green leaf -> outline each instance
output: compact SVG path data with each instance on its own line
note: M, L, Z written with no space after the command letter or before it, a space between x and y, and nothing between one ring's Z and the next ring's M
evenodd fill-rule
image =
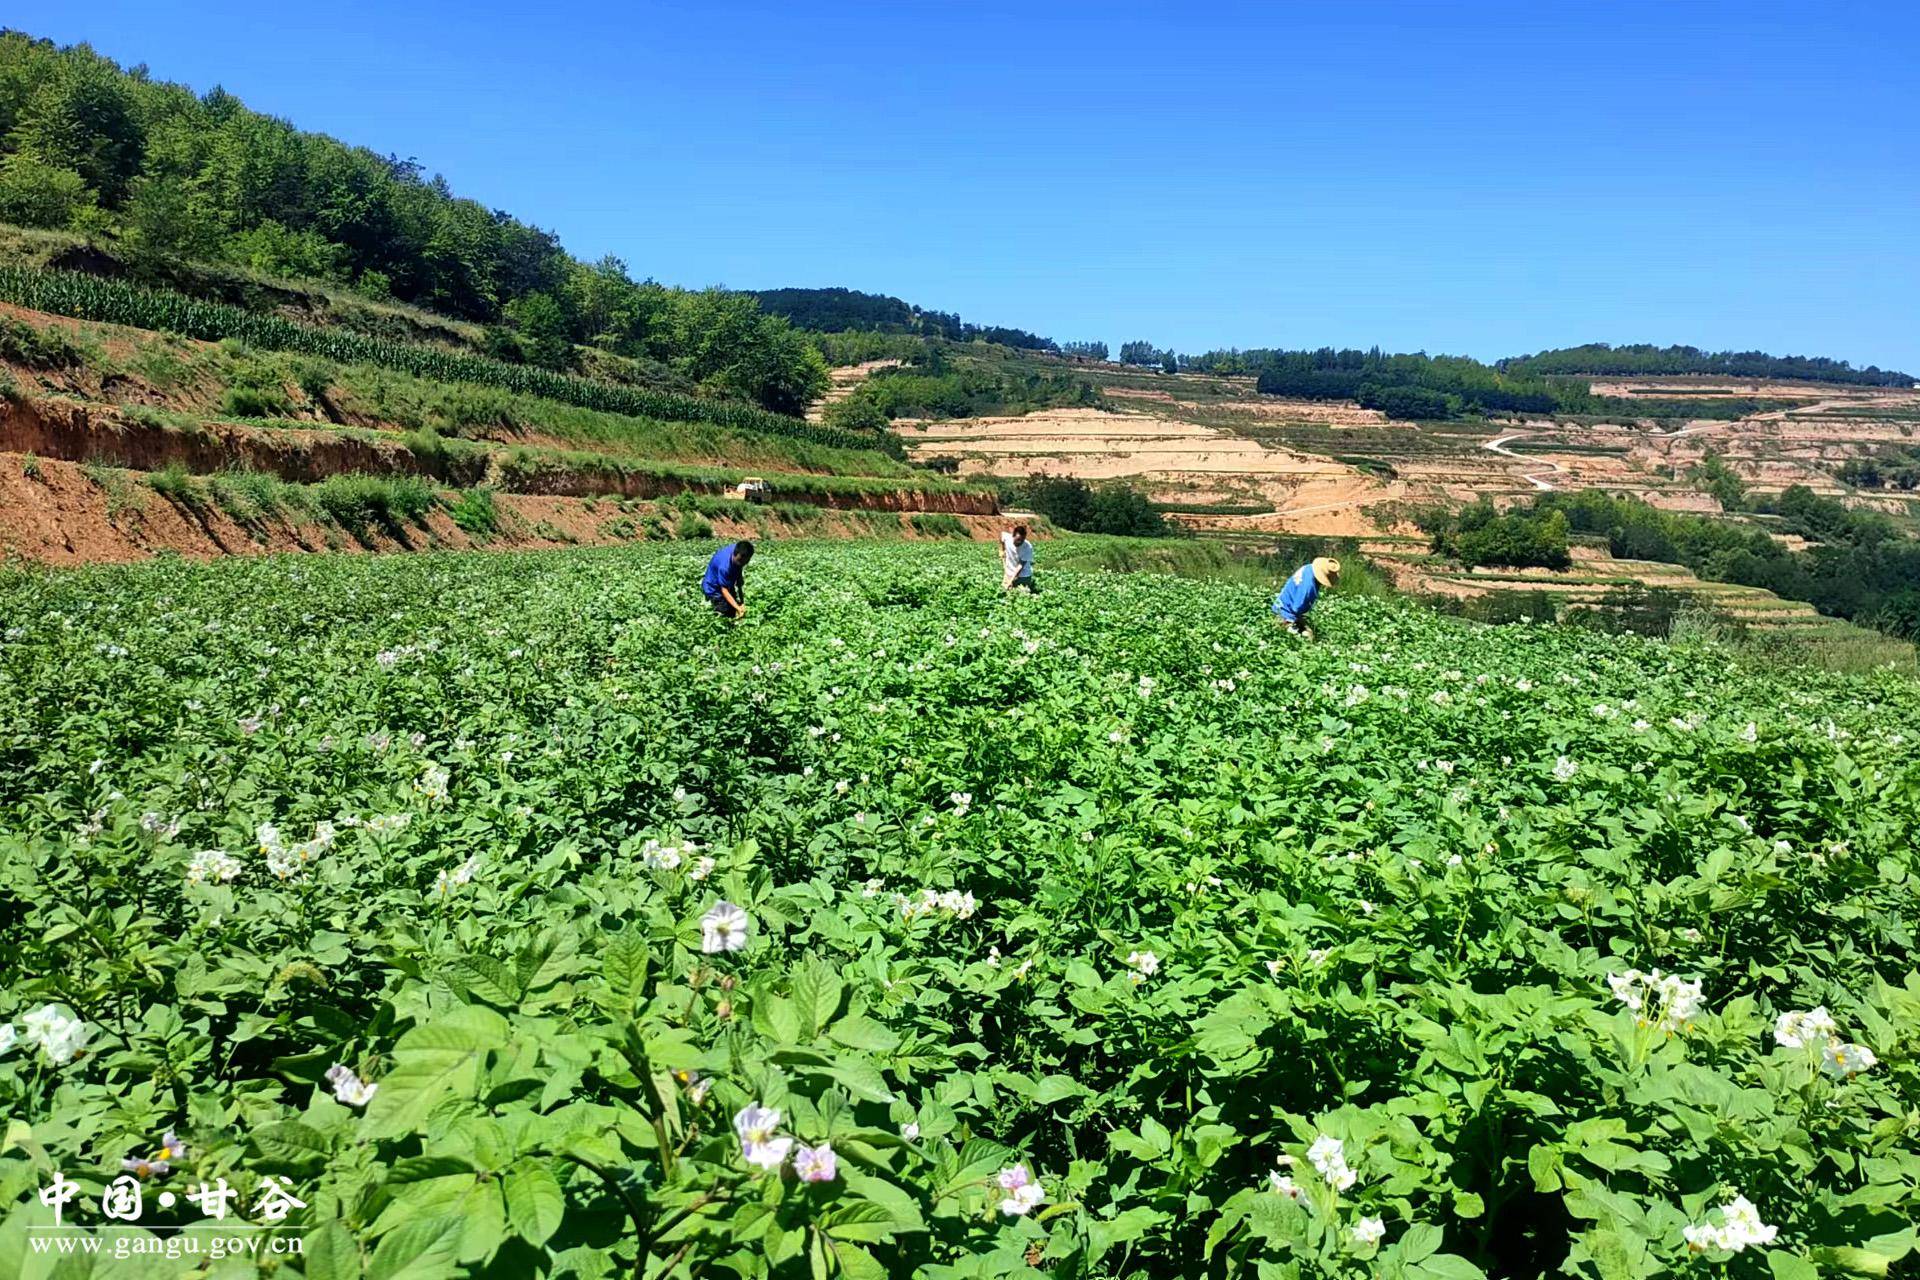
M566 1211L566 1202L558 1180L545 1164L533 1161L522 1161L509 1168L503 1178L507 1217L513 1232L534 1245L542 1245L558 1230Z
M844 993L844 985L831 966L815 957L796 967L791 976L790 993L800 1026L800 1038L810 1040L816 1037L837 1012Z
M892 1102L894 1098L879 1070L869 1063L856 1061L838 1064L827 1069L826 1073L857 1097L884 1103Z
M358 1242L352 1232L340 1221L326 1223L304 1234L302 1242L302 1264L305 1280L361 1280L363 1267Z
M1823 1268L1834 1268L1858 1275L1881 1277L1887 1276L1897 1257L1875 1250L1845 1246L1815 1248L1811 1255L1813 1262Z
M1436 1253L1406 1268L1406 1276L1420 1280L1486 1280L1485 1273L1466 1258L1454 1254Z
M1774 1280L1819 1280L1820 1273L1819 1268L1806 1258L1788 1251L1775 1249L1767 1251L1766 1258Z
M817 1225L830 1239L875 1243L879 1243L891 1238L895 1231L895 1215L879 1204L857 1201L834 1208L817 1219Z
M849 1192L886 1210L892 1218L896 1234L924 1231L926 1227L917 1202L910 1193L881 1178L856 1170L843 1162L840 1167L843 1180Z
M900 1035L864 1014L852 1014L833 1023L827 1033L830 1039L846 1047L876 1053L888 1053L899 1046Z
M403 1184L437 1178L479 1172L477 1167L470 1159L449 1155L402 1157L392 1165L386 1180L389 1185Z
M1417 1262L1437 1253L1443 1241L1443 1233L1438 1227L1425 1223L1416 1223L1408 1228L1393 1248L1393 1255L1406 1264Z
M571 929L546 931L517 958L516 975L522 993L537 992L559 981L571 968L578 949L578 937Z
M1528 1155L1528 1165L1535 1190L1542 1193L1549 1193L1560 1190L1563 1185L1561 1171L1563 1166L1561 1153L1558 1147L1543 1143L1530 1148Z
M449 965L451 979L473 996L488 1003L509 1009L517 1007L523 996L523 989L516 974L502 961L483 955L462 955Z
M322 1134L302 1122L289 1120L273 1123L253 1132L249 1139L265 1170L301 1177L312 1177L325 1167L331 1155L331 1145Z
M840 1268L840 1274L850 1280L889 1280L889 1274L884 1266L869 1252L860 1245L836 1240L831 1247L831 1251Z
M767 994L756 999L752 1007L751 1022L753 1029L777 1044L786 1045L798 1043L802 1037L802 1018L793 1003L784 997Z
M449 1214L404 1223L386 1235L377 1245L367 1271L367 1280L442 1280L453 1275L458 1264L458 1251L464 1224L459 1216Z
M1134 1242L1162 1223L1170 1220L1170 1214L1137 1206L1124 1211L1112 1219L1090 1218L1087 1224L1090 1260L1097 1259L1114 1246Z
M1066 1098L1089 1094L1093 1092L1078 1081L1066 1075L1054 1074L1042 1078L1035 1086L1031 1100L1037 1105L1048 1105Z
M384 1138L419 1130L432 1108L446 1097L474 1092L481 1055L506 1046L509 1030L506 1020L499 1014L479 1006L462 1006L406 1033L394 1047L394 1067L379 1083L379 1088L368 1109L365 1126L373 1137Z

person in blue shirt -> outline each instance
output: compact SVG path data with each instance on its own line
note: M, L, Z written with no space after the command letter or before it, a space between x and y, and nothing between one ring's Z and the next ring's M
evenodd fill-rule
M744 616L743 570L753 557L754 545L750 540L722 545L709 561L701 582L702 591L713 609L731 622Z
M1311 638L1312 632L1306 621L1322 589L1337 584L1340 572L1339 560L1329 557L1317 557L1308 564L1303 565L1291 575L1273 600L1271 607L1272 614L1287 624L1288 632Z

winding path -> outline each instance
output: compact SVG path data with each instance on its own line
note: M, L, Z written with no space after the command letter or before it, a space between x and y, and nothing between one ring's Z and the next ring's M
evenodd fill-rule
M1483 444L1481 448L1498 455L1524 463L1532 461L1515 453L1504 447L1510 442L1524 437L1522 433L1511 433ZM1525 479L1536 489L1542 491L1553 491L1557 486L1539 477L1565 470L1559 463L1541 459L1545 464L1546 470L1529 473L1523 472L1520 478Z

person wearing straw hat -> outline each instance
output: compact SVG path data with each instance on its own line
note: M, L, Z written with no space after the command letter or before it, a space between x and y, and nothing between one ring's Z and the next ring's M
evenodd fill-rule
M1341 566L1337 559L1330 557L1316 557L1310 563L1300 566L1288 579L1272 602L1271 613L1285 623L1290 633L1311 638L1312 631L1305 621L1322 590L1338 583Z

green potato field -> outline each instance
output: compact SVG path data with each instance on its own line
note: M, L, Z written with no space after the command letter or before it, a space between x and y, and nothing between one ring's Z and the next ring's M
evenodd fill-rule
M747 573L748 619L729 628L699 598L703 549L309 558L0 574L0 1276L296 1274L307 1277L1044 1277L1913 1276L1920 1202L1919 691L1907 678L1751 668L1720 650L1540 626L1478 627L1387 601L1326 596L1313 643L1287 636L1247 585L1041 569L1042 596L1000 596L997 546L768 545ZM219 1258L177 1247L222 1185L268 1247ZM101 1231L101 1257L49 1252L54 1214ZM138 1224L103 1217L119 1178L145 1198Z

